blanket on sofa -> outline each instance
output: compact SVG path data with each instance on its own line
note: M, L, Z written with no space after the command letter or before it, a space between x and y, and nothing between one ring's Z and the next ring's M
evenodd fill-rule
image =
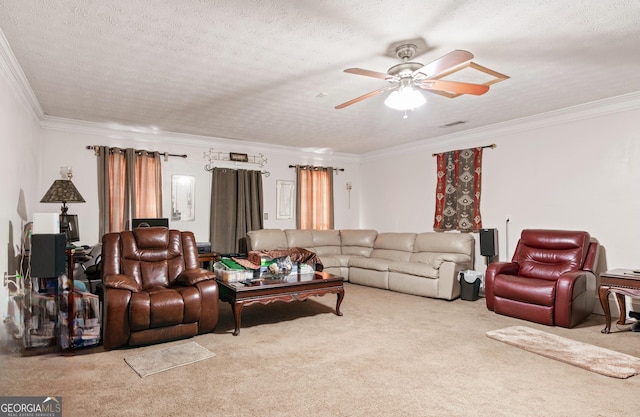
M323 271L323 266L322 262L316 253L300 247L293 247L295 248L273 250L251 251L248 254L247 260L259 268L261 262L262 256L267 256L271 258L276 258L289 256L292 262L297 263L304 263L310 265L315 268L316 271Z

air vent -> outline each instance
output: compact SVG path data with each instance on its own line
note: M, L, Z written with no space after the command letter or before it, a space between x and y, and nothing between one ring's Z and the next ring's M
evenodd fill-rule
M460 121L451 122L440 126L441 128L445 128L452 127L458 125L467 123L467 121L466 121L458 120Z

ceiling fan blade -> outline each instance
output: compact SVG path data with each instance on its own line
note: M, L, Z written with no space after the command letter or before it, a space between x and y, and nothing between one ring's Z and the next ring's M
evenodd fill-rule
M374 91L368 93L353 99L339 105L334 108L337 109L341 109L361 101L379 94L385 91L387 91L391 89L394 89L398 87L397 85L390 85L392 86L387 86Z
M419 73L426 75L428 78L432 78L451 68L473 59L474 55L468 51L460 50L455 50L422 67L414 72L414 74Z
M426 90L436 90L462 94L482 95L488 91L489 87L488 85L476 84L462 82L442 80L435 80L427 79L416 85Z
M345 69L344 72L359 75L367 76L385 80L389 78L394 78L387 74L359 68L348 68L350 69Z

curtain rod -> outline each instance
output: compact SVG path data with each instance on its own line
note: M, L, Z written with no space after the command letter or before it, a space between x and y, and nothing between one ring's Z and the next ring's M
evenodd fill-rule
M289 165L289 168L295 168L299 167L303 169L308 169L319 168L323 168L319 166L303 165ZM343 172L346 170L343 168L331 168L336 172Z
M480 146L480 148L489 148L493 149L497 147L497 145L496 144L492 144L490 145ZM434 157L438 155L437 153L432 153L432 157Z
M168 157L174 157L187 158L187 154L172 154L165 152L159 152L159 154L164 156L165 160L166 161ZM97 148L98 147L89 145L85 147L88 150L97 150ZM113 147L109 147L110 150ZM137 153L140 150L136 150ZM147 152L151 152L149 151L144 151Z
M223 170L225 173L228 169L229 170L237 171L239 169L233 168L220 167L210 166L205 166L205 170L209 172L213 171L214 169ZM259 172L266 177L268 177L270 176L270 172L264 169L260 171Z

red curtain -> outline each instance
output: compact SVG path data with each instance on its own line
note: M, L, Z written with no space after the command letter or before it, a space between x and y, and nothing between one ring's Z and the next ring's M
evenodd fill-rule
M434 220L434 231L445 231L456 230L464 232L477 231L482 228L480 209L481 181L482 147L452 151L437 154L437 171L436 204Z

